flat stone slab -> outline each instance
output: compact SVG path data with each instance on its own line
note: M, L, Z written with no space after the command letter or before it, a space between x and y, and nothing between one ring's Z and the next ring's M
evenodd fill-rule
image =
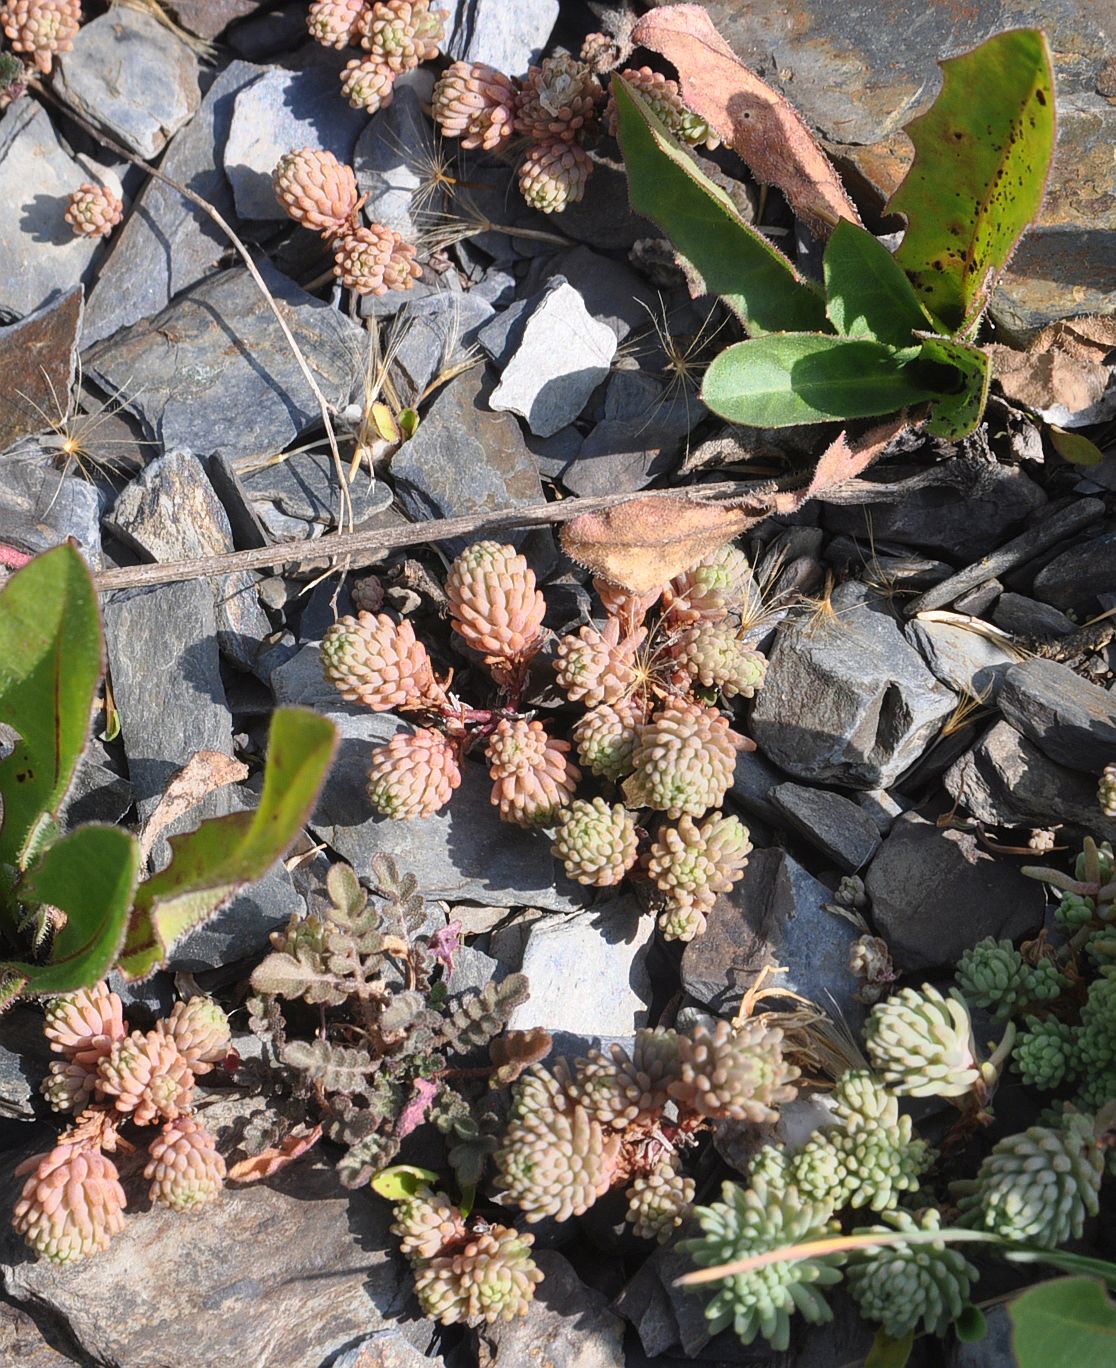
M61 420L59 408L69 394L74 378L83 307L83 290L78 286L53 299L18 322L0 330L0 373L5 379L0 395L0 453L22 437L43 432L48 422Z
M231 456L281 450L322 419L320 409L266 300L244 267L234 267L208 278L175 300L153 319L142 321L91 349L86 358L87 372L125 393L127 404L165 449L183 448L202 458L219 452ZM361 329L324 302L310 296L264 261L259 267L328 402L340 410L346 406L363 364Z
M125 6L84 23L73 40L73 50L58 57L57 93L69 105L144 159L154 158L178 129L188 122L200 103L198 56L165 24L159 22L152 13Z
M336 703L324 711L339 728L342 738L337 756L310 825L317 835L358 870L367 869L372 856L380 850L392 856L401 870L414 872L425 897L500 907L530 906L549 911L569 911L586 906L593 892L565 878L561 864L550 853L551 836L541 832L530 832L500 820L490 800L491 783L482 764L465 761L462 784L444 810L430 817L407 822L395 821L374 814L367 796L367 774L373 746L384 743L408 725L391 715L349 712Z
M559 14L559 0L519 0L512 8L503 0L448 0L444 7L450 10L443 50L452 59L485 63L509 74L520 75L541 56Z
M887 941L901 970L913 971L954 964L966 948L987 936L1015 940L1038 931L1042 923L1046 896L1040 883L1024 876L1017 865L989 853L972 833L942 828L913 812L899 816L869 870L865 881L875 927Z
M195 1220L160 1205L126 1214L124 1228L105 1251L65 1270L35 1260L6 1221L0 1241L0 1273L7 1298L35 1307L37 1315L66 1328L84 1352L97 1362L139 1368L210 1368L219 1363L251 1364L253 1368L316 1368L357 1339L396 1320L413 1317L412 1281L389 1231L392 1207L367 1191L345 1191L325 1156L313 1154L264 1182L241 1188L229 1187ZM247 1104L234 1098L206 1111L206 1123L227 1155L231 1142L227 1127ZM22 1184L5 1164L5 1210L10 1208ZM173 1271L173 1276L153 1276L153 1270Z
M514 412L524 418L535 436L549 437L579 416L594 389L606 378L618 343L612 328L591 316L581 295L566 282L545 294L524 325L522 337L508 361L490 401L494 409Z
M354 109L339 96L337 73L331 66L310 66L297 71L275 66L241 89L234 99L232 117L223 156L225 171L233 191L237 214L244 219L288 222L288 215L276 199L271 176L278 161L289 151L305 148L331 151L343 164L350 164L357 139L367 122L367 112Z
M64 220L67 198L89 175L59 136L45 107L32 98L19 101L6 111L0 123L0 200L5 205L0 221L0 316L20 318L35 312L55 295L71 290L77 282L88 283L94 258L105 254L100 240L76 236Z
M1111 758L1116 758L1116 694L1082 678L1068 666L1052 661L1036 659L1012 666L1006 673L998 701L1003 718L1042 749L1055 763L1098 775Z
M231 248L227 238L203 211L157 180L149 178L122 227L109 239L109 256L90 295L83 325L83 345L87 346L163 309L170 299L204 277ZM173 140L159 166L168 177L189 186L228 219L235 213L232 191L218 158L227 138L237 92L260 75L260 67L235 60L217 76L192 120ZM135 391L129 381L125 390Z
M846 872L853 873L860 869L872 858L880 844L880 833L877 825L861 806L837 793L784 782L772 791L771 798L786 821L801 836Z

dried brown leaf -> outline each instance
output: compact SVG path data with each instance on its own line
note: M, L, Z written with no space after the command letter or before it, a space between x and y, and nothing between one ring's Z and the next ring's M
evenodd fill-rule
M1112 375L1112 367L1105 358L1116 346L1116 317L1083 316L1078 318L1058 321L1041 330L1023 352L997 343L988 346L995 377L1007 398L1042 412L1050 411L1051 420L1064 423L1071 418L1077 423L1095 420L1091 413L1101 401Z
M305 1153L321 1138L323 1127L319 1124L306 1134L289 1134L279 1146L266 1149L251 1157L237 1162L228 1169L227 1176L230 1180L245 1183L256 1182L268 1177L284 1168Z
M768 510L762 507L745 509L701 502L682 496L649 496L633 499L599 513L582 514L565 525L560 538L564 552L590 572L632 593L641 594L662 586L758 521Z
M196 753L186 765L175 774L144 828L140 840L142 860L146 860L158 836L164 829L193 808L209 793L247 777L248 769L246 765L222 753L204 750Z
M659 53L677 68L684 102L715 129L748 165L761 183L778 186L796 213L818 236L826 236L840 218L862 222L828 157L799 114L786 99L742 64L716 29L701 5L683 4L654 9L642 17L633 30L633 42Z

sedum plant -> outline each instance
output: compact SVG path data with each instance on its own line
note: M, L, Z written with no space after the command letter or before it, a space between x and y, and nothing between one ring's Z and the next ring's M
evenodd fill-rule
M124 1129L156 1128L143 1172L149 1199L181 1212L194 1211L217 1198L227 1170L213 1138L194 1113L194 1082L225 1061L231 1036L225 1014L216 1002L202 995L181 1001L149 1031L129 1030L120 997L103 982L50 1000L44 1029L52 1051L59 1054L41 1088L54 1111L76 1115L50 1152L29 1158L15 1172L29 1174L13 1214L13 1226L37 1254L57 1264L68 1265L101 1250L123 1229L126 1195L111 1155L118 1149L132 1150L150 1134L147 1130L130 1140L121 1133Z
M994 36L972 52L942 62L943 86L931 108L906 127L915 148L913 165L885 208L906 218L906 233L894 254L862 226L819 146L812 144L812 161L796 165L802 150L789 142L781 161L799 174L795 211L826 240L821 286L805 276L737 211L729 196L705 174L685 144L695 140L652 85L627 73L613 78L611 93L633 209L659 224L708 293L721 294L749 335L717 356L705 373L701 397L711 410L733 423L778 427L880 416L911 409L932 435L956 440L975 430L984 410L990 375L990 358L975 341L992 289L1022 234L1038 213L1053 155L1055 127L1053 78L1046 39L1037 29L1017 29ZM738 66L739 105L750 110L777 109L769 129L774 144L799 118L783 99ZM770 166L781 160L759 134L734 126L736 145L772 180ZM684 70L713 103L733 111L733 90L717 87L723 65L709 73ZM691 7L679 7L643 23L698 27ZM704 45L728 51L701 10ZM803 201L802 184L816 187ZM837 185L827 199L822 183Z
M272 937L274 949L252 973L251 1027L269 1045L268 1075L281 1067L298 1097L313 1097L325 1135L346 1149L337 1169L345 1186L359 1187L394 1160L408 1134L429 1121L450 1139L464 1171L486 1147L471 1100L457 1087L478 1076L496 1086L513 1078L534 1051L549 1049L549 1037L521 1032L502 1037L505 1053L476 1068L460 1060L496 1043L513 1009L527 998L527 984L522 974L450 996L444 983L461 943L457 924L424 933L425 905L412 875L400 875L390 857L376 855L372 870L379 896L370 899L349 865L334 865L327 878L328 908L292 922Z
M127 978L144 978L164 962L173 941L217 911L245 884L261 877L292 843L309 814L332 758L337 734L328 720L304 709L277 709L272 722L268 763L258 810L205 821L194 832L171 838L172 857L166 867L144 879L139 841L124 829L94 823L66 830L65 804L86 743L103 672L101 627L93 581L77 549L65 544L30 561L10 578L0 593L0 719L11 736L0 762L0 932L10 958L0 964L0 1007L22 992L38 995L66 993L95 983L117 963Z
M526 711L532 664L545 644L545 599L525 558L510 546L482 540L466 548L451 565L445 586L452 629L481 662L498 690L493 707L473 708L452 692L409 622L367 611L339 619L325 634L320 654L325 675L346 700L413 718L417 726L373 750L368 795L377 811L398 821L430 817L451 802L470 752L484 754L492 782L491 800L503 820L528 829L553 830L553 851L572 880L598 887L613 887L630 875L649 883L661 910L660 927L669 939L689 940L704 930L714 900L741 879L752 847L745 824L719 809L733 781L738 754L755 746L734 730L716 702L750 697L763 681L766 659L748 643L766 613L747 558L734 546L721 547L652 592L636 595L597 580L604 618L558 639L553 657L556 687L580 713L566 739L554 734L563 714L546 723ZM598 791L580 797L582 783Z

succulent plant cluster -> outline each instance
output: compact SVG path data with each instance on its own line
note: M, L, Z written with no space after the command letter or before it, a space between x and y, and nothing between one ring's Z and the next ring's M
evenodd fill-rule
M278 201L291 218L303 226L320 234L334 252L334 273L346 287L358 294L382 295L391 290L408 290L421 274L416 249L398 233L382 225L361 223L358 216L365 199L359 194L354 171L328 151L305 148L285 153L273 171L273 184Z
M614 887L630 874L645 880L661 908L660 926L668 938L688 940L703 931L715 898L740 880L751 848L748 830L737 817L718 811L731 784L739 751L755 748L715 705L717 698L750 697L763 680L766 661L747 641L758 598L746 556L734 547L722 548L653 594L635 597L598 582L604 618L556 640L552 679L567 701L584 710L564 740L523 706L529 687L543 687L536 659L547 644L545 600L525 557L509 546L482 540L467 547L452 564L445 584L451 626L463 645L475 653L499 690L494 708L469 707L453 693L408 621L366 611L339 619L326 633L320 650L324 674L346 700L413 718L416 725L373 751L368 792L377 812L406 821L441 811L460 784L467 753L484 748L496 807L505 822L554 831L553 850L571 879L598 887ZM583 778L599 792L575 797Z
M561 1060L550 1070L537 1066L528 1071L513 1090L509 1121L494 1159L497 1202L522 1210L529 1224L550 1217L560 1221L582 1214L611 1188L625 1187L629 1200L627 1219L640 1236L665 1241L685 1219L694 1195L694 1182L682 1173L682 1151L715 1121L732 1120L758 1125L775 1121L779 1105L793 1098L797 1069L784 1058L782 1033L756 1018L734 1026L726 1021L681 1032L660 1028L637 1031L631 1053L616 1043L605 1053L595 1050L572 1066Z
M586 148L604 131L616 135L615 107L600 79L620 61L620 46L605 34L589 34L577 58L561 48L515 78L483 63L453 62L440 77L433 93L432 112L436 123L445 137L460 139L462 148L514 152L517 159L519 188L526 202L541 213L559 212L582 199L594 164ZM643 95L676 135L691 145L718 146L718 139L708 125L685 107L676 82L646 68L626 69L619 75Z
M431 7L429 0L313 0L308 9L307 24L311 37L325 47L339 50L356 47L363 54L345 65L341 81L343 96L354 106L372 113L391 104L396 79L439 55L449 11Z
M219 1196L226 1167L211 1135L193 1113L195 1080L225 1060L230 1038L226 1015L212 999L198 996L180 1002L149 1031L129 1030L119 996L102 983L49 1001L44 1030L58 1061L53 1062L41 1089L54 1111L76 1113L73 1125L60 1135L53 1150L27 1160L17 1172L30 1174L14 1210L13 1226L39 1255L63 1266L103 1249L122 1228L126 1196L110 1154L118 1148L133 1149L136 1142L119 1134L126 1122L138 1127L158 1127L142 1175L149 1183L149 1198L179 1211L192 1211Z
M788 1316L798 1309L808 1321L825 1321L832 1315L819 1290L841 1278L864 1316L895 1340L919 1331L942 1335L966 1310L978 1271L946 1240L926 1239L949 1225L1048 1250L1082 1236L1087 1219L1099 1212L1101 1186L1116 1127L1116 945L1111 934L1116 896L1112 850L1087 838L1071 876L1047 867L1026 869L1062 896L1056 916L1061 937L1041 938L1018 949L1010 941L987 938L964 953L956 969L956 988L946 995L931 985L900 988L874 1003L863 1034L870 1070L852 1068L839 1079L832 1100L832 1121L792 1152L769 1144L755 1155L748 1188L726 1183L722 1202L694 1209L701 1233L679 1243L701 1267L714 1268L850 1227L852 1235L909 1235L913 1239L810 1258L771 1262L715 1280L706 1312L713 1330L732 1325L746 1343L763 1333L777 1349L788 1347ZM995 1139L970 1178L937 1173L939 1156L900 1110L902 1097L947 1099L960 1109L959 1136L994 1121L988 1105L1008 1059L1025 1086L1036 1090L1036 1125ZM985 1059L977 1047L969 1004L1005 1024L1003 1038ZM885 1225L856 1227L850 1214L865 1207L880 1213ZM1042 1094L1054 1094L1054 1105L1042 1109Z
M107 237L121 220L124 208L123 201L107 186L86 182L69 196L64 217L75 235L87 237Z
M274 949L252 973L251 1026L271 1052L260 1069L295 1076L295 1098L313 1096L326 1137L346 1147L337 1169L345 1186L361 1186L394 1159L407 1135L428 1121L453 1142L453 1154L465 1172L485 1145L470 1102L454 1081L478 1076L499 1087L550 1047L546 1032L504 1032L511 1010L528 996L522 974L450 996L444 983L461 943L457 924L426 932L426 908L412 875L401 876L390 859L380 854L372 867L379 895L372 900L348 865L334 865L327 876L328 908L297 919L271 937ZM460 1055L474 1055L490 1046L487 1060L461 1073ZM261 1134L259 1149L273 1137Z
M5 0L0 6L0 28L9 41L13 52L22 55L43 75L51 74L54 56L71 50L82 18L80 0Z
M480 1219L472 1223L445 1195L424 1187L397 1204L392 1231L401 1238L401 1248L414 1270L416 1296L424 1313L444 1324L510 1321L524 1314L543 1275L530 1256L534 1235Z

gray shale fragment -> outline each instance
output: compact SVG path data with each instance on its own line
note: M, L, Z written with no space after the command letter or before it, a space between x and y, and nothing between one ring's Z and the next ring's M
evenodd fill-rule
M779 628L764 688L758 692L752 715L752 734L766 757L795 777L863 788L888 787L919 758L957 702L954 694L935 678L885 608L866 586L848 581L832 593L833 620Z
M875 927L887 941L901 970L922 970L955 963L965 949L986 936L1014 939L1037 932L1042 923L1045 898L1041 885L1023 875L1016 864L1010 864L983 848L973 833L941 828L916 813L907 813L897 819L865 879Z
M494 409L515 412L525 419L535 436L548 437L578 417L596 386L607 377L618 341L611 328L592 317L579 293L571 285L566 284L547 292L525 323L521 340L507 362L490 402Z
M265 298L245 268L234 267L210 277L171 302L158 316L132 326L90 350L86 357L87 370L102 383L124 390L128 408L138 414L155 439L169 450L180 446L203 458L218 452L233 456L280 451L321 420L321 410ZM328 403L344 409L363 366L363 336L357 326L261 260L260 271L305 356Z
M142 158L153 159L196 111L200 100L197 55L164 23L153 14L132 6L114 6L111 12L84 23L75 37L72 52L60 54L55 87L62 100Z

